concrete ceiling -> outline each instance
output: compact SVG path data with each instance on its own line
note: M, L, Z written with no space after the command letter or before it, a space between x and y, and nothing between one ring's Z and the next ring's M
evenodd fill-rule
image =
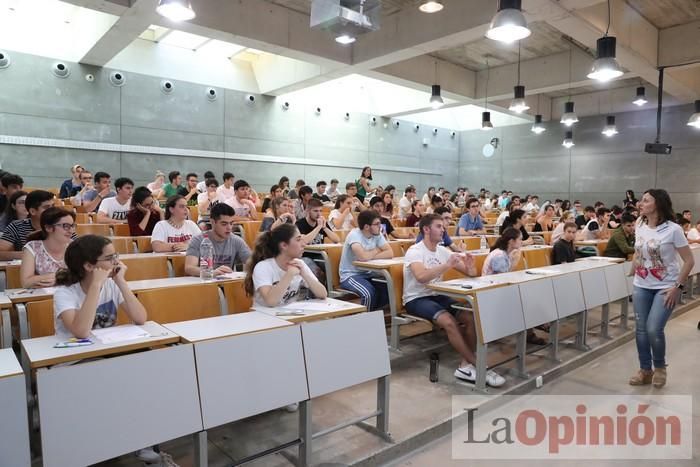
M636 78L629 78L625 79L620 79L604 84L596 84L585 86L574 87L570 92L569 89L545 93L543 94L550 98L554 98L565 97L571 95L573 96L598 92L602 90L623 88L640 86L640 79ZM655 88L651 89L650 85L646 85L646 94L650 95L656 92ZM631 101L635 95L630 95L630 99Z
M657 28L662 29L686 24L700 19L700 0L627 0L627 3L649 21Z
M382 0L382 10L383 16L388 16L396 13L405 8L416 8L420 2L420 0ZM309 15L311 7L312 0L266 0L269 2L304 14Z

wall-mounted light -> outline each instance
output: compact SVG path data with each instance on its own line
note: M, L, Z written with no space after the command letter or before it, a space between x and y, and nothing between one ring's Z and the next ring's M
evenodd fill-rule
M157 13L175 22L191 20L196 16L189 0L159 0L159 4L156 8Z
M489 131L493 129L493 125L490 118L490 112L486 111L482 113L482 119L481 130L484 131Z
M120 87L124 85L125 83L125 76L122 72L118 71L112 71L109 76L109 80L112 85L116 87Z
M167 80L163 80L161 83L160 87L162 92L166 94L169 94L173 92L174 88L174 87L173 83Z
M400 122L397 120L393 120L391 123L394 128L397 129L400 127Z
M335 38L336 42L342 45L349 45L355 42L356 38L352 36L345 34L344 34Z
M573 131L567 131L565 135L565 139L564 139L562 144L565 148L569 149L575 146L575 144L573 140Z
M498 0L498 10L491 22L488 30L485 35L490 39L506 43L511 43L528 37L531 33L527 25L527 21L522 12L522 0Z
M435 127L432 131L433 135L435 135L435 137L438 133L438 129L436 128Z
M0 69L3 69L9 67L11 62L10 57L6 52L2 51L0 51Z
M575 112L574 106L574 102L570 101L565 103L565 109L564 113L561 118L560 122L566 126L569 127L578 122L579 120Z
M606 124L601 133L606 136L611 137L619 133L616 126L616 117L611 115L606 117Z
M419 124L415 124L413 128L414 132L418 133L420 129L420 125Z
M420 4L419 9L420 11L426 13L435 13L441 11L444 7L441 1L435 0L425 0Z
M546 131L546 128L543 123L543 116L539 114L535 115L535 121L531 127L531 131L536 134L540 134Z
M687 124L689 126L691 126L700 129L700 100L696 100L694 103L694 112L690 118Z
M641 86L636 88L636 97L634 101L633 102L634 104L640 107L646 104L648 101L646 97L645 88L644 86Z
M457 134L456 131L452 131L450 132L450 136L453 140L455 138Z

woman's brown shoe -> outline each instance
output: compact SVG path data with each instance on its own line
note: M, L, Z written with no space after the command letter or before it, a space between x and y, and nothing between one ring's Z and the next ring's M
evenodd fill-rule
M635 386L645 385L652 384L654 373L652 370L644 370L640 369L637 374L631 377L628 384Z
M653 374L652 383L655 388L660 388L666 385L667 373L666 368L656 368Z

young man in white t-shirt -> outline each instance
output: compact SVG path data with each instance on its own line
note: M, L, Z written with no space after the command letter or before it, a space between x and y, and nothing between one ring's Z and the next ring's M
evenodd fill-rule
M411 212L411 208L412 202L416 197L416 190L414 186L410 185L405 188L404 195L399 202L399 210L398 215L399 219L406 219Z
M96 219L96 223L111 224L122 224L127 222L127 217L128 213L131 208L131 198L134 188L134 184L132 180L126 177L122 177L115 180L116 196L104 199L100 204Z
M257 220L257 216L255 204L250 199L250 185L244 180L238 179L234 185L235 196L225 201L229 205L234 208L236 214L233 221L237 222L253 220Z
M603 207L599 207L596 212L596 218L589 220L584 227L582 232L584 240L595 240L606 239L610 237L610 232L608 228L608 223L610 219L610 209Z
M218 187L217 192L226 200L235 197L235 190L233 187L235 179L234 174L230 172L225 172L223 175L223 185Z
M445 330L450 343L463 359L454 374L458 379L472 382L476 382L476 370L474 366L476 359L474 352L476 339L474 320L466 311L453 309L452 305L456 303L453 299L427 288L426 284L440 281L444 273L453 268L469 276L477 276L474 259L471 255L451 252L438 244L442 241L445 230L444 222L441 216L436 214L429 214L422 217L419 223L419 228L424 239L407 250L404 262L404 290L403 297L404 305L409 313L431 321ZM488 371L486 377L486 383L497 388L505 383L505 379L492 371Z

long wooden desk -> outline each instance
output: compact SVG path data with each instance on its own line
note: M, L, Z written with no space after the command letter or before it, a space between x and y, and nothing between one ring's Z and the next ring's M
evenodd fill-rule
M0 349L0 414L2 414L2 423L0 423L0 466L31 466L27 404L24 373L12 350L13 349Z

